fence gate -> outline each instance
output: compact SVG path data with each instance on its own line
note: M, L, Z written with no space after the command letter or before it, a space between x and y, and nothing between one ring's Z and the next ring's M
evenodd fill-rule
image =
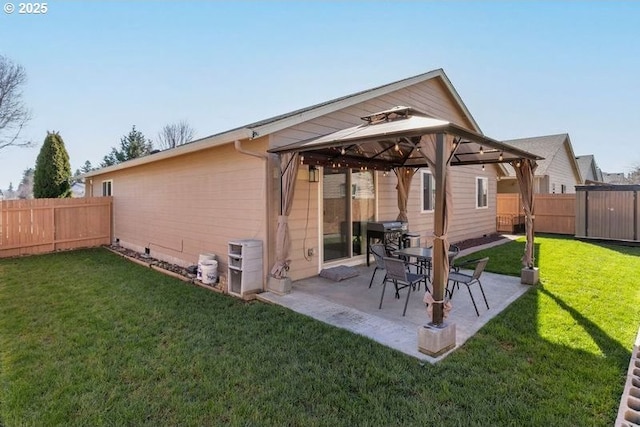
M575 223L576 217L575 204L576 194L535 194L535 203L534 212L535 216L534 227L534 232L574 235L576 227ZM497 231L512 233L524 232L524 213L519 193L497 194Z

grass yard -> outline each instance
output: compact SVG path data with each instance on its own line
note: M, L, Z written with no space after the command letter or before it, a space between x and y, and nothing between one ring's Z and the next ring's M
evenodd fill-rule
M640 249L580 242L561 238L537 238L537 252L542 280L459 349L434 367L360 337L278 307L256 302L247 303L198 288L126 261L102 248L0 261L0 424L6 426L39 425L323 425L328 426L453 425L610 426L614 422L633 343L640 321ZM492 258L488 270L518 275L523 242L517 241L483 252Z

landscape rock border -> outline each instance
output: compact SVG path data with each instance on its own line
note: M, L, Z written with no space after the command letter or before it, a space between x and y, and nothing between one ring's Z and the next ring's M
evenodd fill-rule
M187 268L183 267L145 255L130 249L125 248L121 246L112 245L105 247L110 251L138 264L155 270L167 275L203 288L221 293L227 293L226 284L225 280L220 280L216 285L207 285L198 280L195 274L189 273Z

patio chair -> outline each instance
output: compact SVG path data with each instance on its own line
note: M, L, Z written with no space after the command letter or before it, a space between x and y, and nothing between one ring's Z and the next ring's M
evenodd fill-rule
M458 256L460 252L460 248L458 246L451 244L449 247L449 257L448 255L450 269L451 269L457 272L460 269L456 266L454 266L455 260Z
M455 267L459 269L475 264L475 268L472 275L465 274L458 271L450 271L446 292L449 296L450 300L453 296L454 288L459 288L460 284L466 285L477 315L480 316L470 287L474 284L477 283L480 289L486 305L487 309L489 309L488 302L480 281L480 277L486 266L490 258L481 258L483 259L472 260L461 263ZM450 290L448 285L449 283L453 283Z
M375 244L372 244L370 248L370 253L373 255L376 265L374 270L370 281L369 288L371 288L374 279L377 271L380 270L386 270L384 258L388 256L387 251L384 245L379 243ZM387 281L387 276L385 271L385 276L383 280L383 283Z
M386 284L389 280L393 282L395 287L395 296L398 300L400 298L399 291L406 288L407 290L407 294L404 306L403 315L405 317L409 298L411 291L419 288L421 282L425 283L426 292L430 292L427 285L426 275L412 273L408 271L409 263L397 258L385 257L384 260L387 274L386 275L387 280L383 283L383 287L379 307L381 309L386 288Z

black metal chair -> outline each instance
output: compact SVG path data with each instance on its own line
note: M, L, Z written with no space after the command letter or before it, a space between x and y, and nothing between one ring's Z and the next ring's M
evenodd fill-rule
M373 255L376 265L374 270L370 281L369 288L371 288L374 279L377 271L380 270L386 270L384 258L388 256L387 251L384 244L372 244L370 247L370 253ZM387 276L385 271L385 276L383 280L383 283L387 281Z
M450 300L453 296L454 288L458 288L461 283L467 286L476 314L479 316L479 312L476 305L473 295L470 288L473 284L477 283L480 289L486 305L487 309L489 309L489 305L480 281L480 277L486 266L490 258L481 258L483 259L472 260L457 264L456 267L458 270L453 270L449 272L449 277L448 282L453 283L450 290L448 284L446 292L449 296ZM464 268L468 266L475 265L475 268L472 275L465 274L459 272L459 268Z
M449 253L448 257L450 269L455 269L453 270L458 271L458 267L454 266L455 260L458 256L460 252L460 248L458 246L451 244L449 247Z
M385 257L384 259L386 270L386 279L383 286L379 307L381 309L386 288L386 284L389 280L393 282L395 287L395 296L398 300L400 298L399 291L406 288L407 290L407 294L404 306L403 315L405 317L409 298L411 291L418 289L421 282L425 283L426 292L430 292L427 286L427 280L426 275L412 273L408 271L408 263L398 258Z

